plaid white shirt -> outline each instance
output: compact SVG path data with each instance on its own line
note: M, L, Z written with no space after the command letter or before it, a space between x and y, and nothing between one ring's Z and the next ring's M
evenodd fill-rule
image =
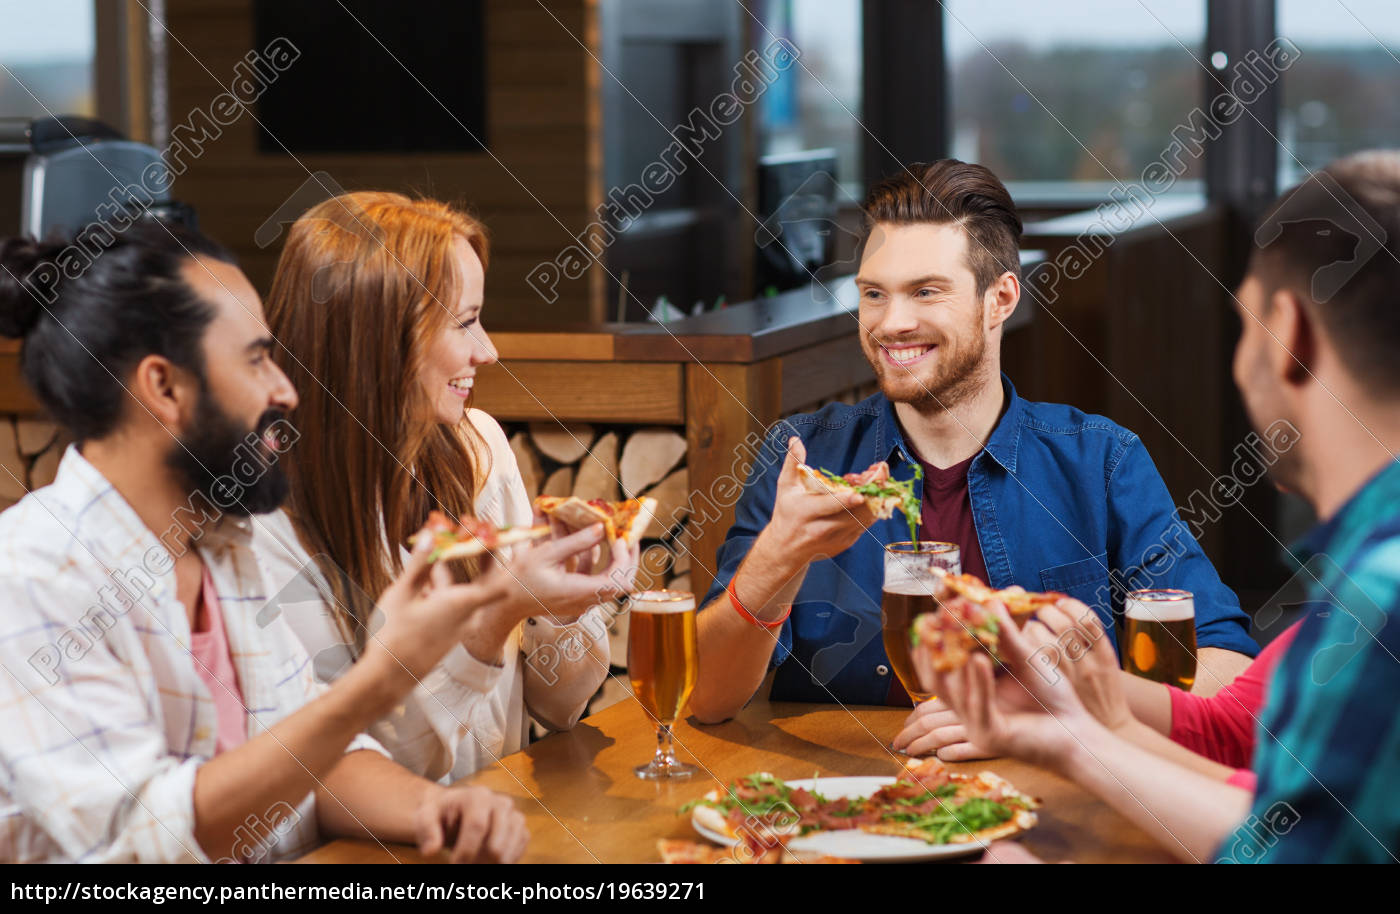
M70 446L51 485L34 492L0 516L0 718L0 861L209 862L194 836L193 790L197 768L215 754L217 711L190 654L191 632L185 608L177 598L171 556L128 504L92 465ZM245 707L250 740L319 694L307 654L283 620L256 618L266 599L262 574L248 547L250 520L229 517L203 535L197 545L221 602L227 636ZM243 834L235 833L235 852L245 860L271 860L306 852L317 840L313 797L309 794L294 810L285 804L250 812ZM363 734L347 750L383 748Z

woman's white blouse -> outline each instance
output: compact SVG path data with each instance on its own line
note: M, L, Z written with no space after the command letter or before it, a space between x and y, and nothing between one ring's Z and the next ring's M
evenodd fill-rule
M516 628L508 638L501 667L479 661L458 643L393 712L368 730L406 769L447 784L523 748L529 741L529 717L524 696L526 658L540 643L553 643L586 623L594 632L606 627L605 621L585 617L569 625L557 625L538 617ZM329 683L346 671L354 659L353 650L331 616L328 587L319 569L299 541L285 511L256 518L253 548L283 613L312 658L316 679ZM534 513L513 452L500 425L484 411L473 409L467 415L490 449L491 469L476 499L476 516L499 526L529 525ZM552 689L576 688L574 721L578 719L597 684L593 677L560 678Z

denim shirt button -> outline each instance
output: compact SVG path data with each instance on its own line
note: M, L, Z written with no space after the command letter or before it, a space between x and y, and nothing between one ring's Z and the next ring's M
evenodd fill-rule
M875 669L876 674L883 677L889 675L889 667L883 664L879 664Z

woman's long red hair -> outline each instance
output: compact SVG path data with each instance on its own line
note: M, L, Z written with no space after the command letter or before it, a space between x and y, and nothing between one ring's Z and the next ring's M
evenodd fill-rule
M355 645L363 646L370 612L377 598L402 569L400 547L435 507L456 518L472 516L475 495L490 466L487 448L466 417L455 428L438 424L418 376L429 343L450 324L460 285L452 249L458 238L465 239L486 267L488 239L481 223L443 203L384 192L355 192L335 197L312 208L293 224L266 303L269 326L279 345L279 362L299 392L300 404L291 419L301 436L285 459L292 490L288 509L301 542L316 559L336 595L338 620Z

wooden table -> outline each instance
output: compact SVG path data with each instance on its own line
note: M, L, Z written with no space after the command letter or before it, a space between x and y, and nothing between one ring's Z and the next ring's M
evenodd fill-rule
M654 732L637 704L625 700L583 721L569 733L554 734L472 776L469 781L517 798L533 837L523 863L634 863L659 861L655 843L660 837L696 838L687 818L675 814L680 805L739 776L764 769L786 779L844 775L894 775L903 759L886 748L908 711L897 709L754 701L734 720L710 727L683 722L676 729L678 755L701 766L701 773L691 779L661 784L635 779L631 768L648 760L655 747ZM1069 782L1017 761L996 760L951 766L960 769L993 770L1044 801L1039 826L1021 840L1043 859L1083 862L1168 862L1172 859L1140 829ZM383 847L367 841L336 840L300 859L309 863L428 862L413 849L398 845Z

